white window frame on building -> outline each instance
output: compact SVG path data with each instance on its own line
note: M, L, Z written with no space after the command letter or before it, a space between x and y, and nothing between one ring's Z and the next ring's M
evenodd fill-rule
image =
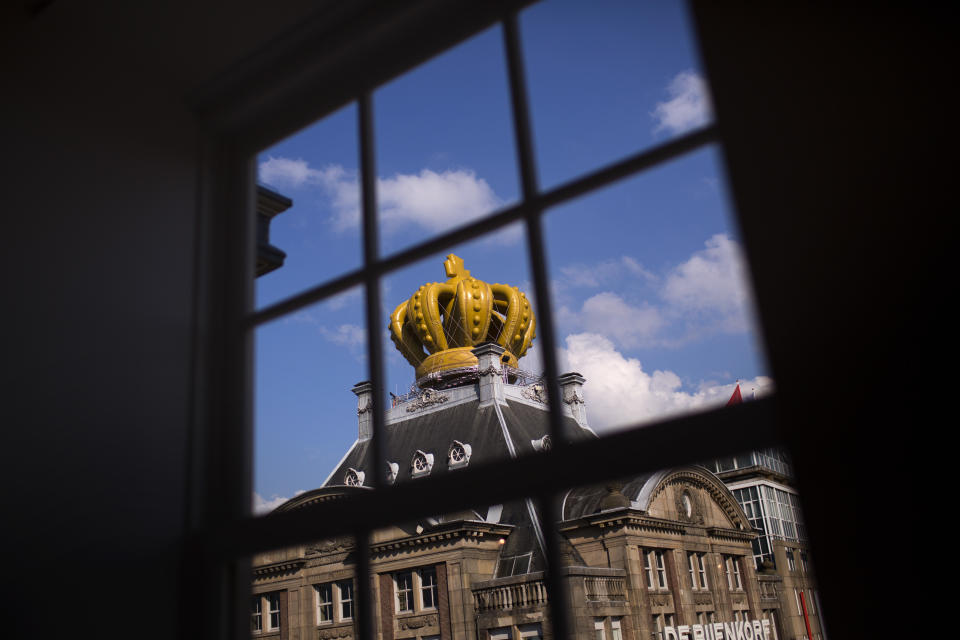
M355 614L354 605L354 588L352 579L346 579L314 584L315 612L317 626L335 624L352 621ZM329 619L323 621L321 613L324 607L328 607L331 615ZM331 600L327 601L321 599L325 592L329 594ZM344 616L344 606L349 608L350 616ZM344 597L345 590L350 597Z
M665 550L652 548L642 548L644 563L644 567L647 577L647 586L648 590L665 590L669 589L669 583L667 579L665 555Z
M691 590L706 590L709 588L705 566L705 554L701 552L688 552L688 561Z
M436 566L426 566L418 568L405 570L393 573L394 601L396 614L413 614L425 611L437 611L439 594Z
M740 566L740 557L732 555L725 555L724 559L728 588L731 591L743 591L743 584Z
M280 592L266 592L251 595L251 633L257 634L278 632L282 624L280 606Z

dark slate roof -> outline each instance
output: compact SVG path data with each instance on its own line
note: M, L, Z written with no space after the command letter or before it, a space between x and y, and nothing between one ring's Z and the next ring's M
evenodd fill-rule
M413 482L411 463L418 450L435 455L431 476L458 472L448 469L448 453L454 440L470 445L472 450L469 465L493 463L509 459L510 453L494 406L480 407L477 398L437 410L429 411L387 425L383 451L386 459L378 463L395 462L399 467L396 482ZM529 571L540 571L545 566L534 526L529 515L531 507L525 499L503 505L499 522L515 526L501 550L502 558L534 552ZM544 408L509 399L506 406L501 405L501 411L517 456L535 452L531 441L540 439L549 432L548 415ZM348 470L352 468L372 477L375 469L369 440L357 441L330 477L325 486L341 485ZM597 437L591 432L579 426L571 417L563 416L563 429L573 441ZM487 517L487 506L477 506L478 516Z

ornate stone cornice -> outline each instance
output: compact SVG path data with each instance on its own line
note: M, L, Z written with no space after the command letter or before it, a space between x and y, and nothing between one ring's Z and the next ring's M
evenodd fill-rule
M683 524L670 520L649 516L639 510L627 508L594 514L575 520L568 521L560 524L559 529L565 532L590 527L597 527L603 529L622 528L682 535L686 530Z
M420 534L372 544L370 548L372 553L382 555L388 555L416 547L465 539L473 539L479 541L484 539L501 538L509 535L513 531L513 526L476 522L461 521L447 525L440 525Z
M740 530L728 528L714 527L708 527L706 531L709 537L739 542L749 542L758 536L753 530Z
M281 561L259 566L253 568L253 574L257 577L266 577L278 574L296 571L303 567L306 561L303 557L297 559Z

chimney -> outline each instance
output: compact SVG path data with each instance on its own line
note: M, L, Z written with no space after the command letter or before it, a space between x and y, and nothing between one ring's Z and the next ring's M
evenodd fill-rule
M505 349L496 343L488 342L475 347L471 352L478 358L478 372L479 376L478 393L481 406L495 402L505 404L502 361Z
M577 423L584 427L588 427L583 394L583 386L585 379L582 375L576 372L569 372L559 376L559 381L561 392L561 396L563 403L569 407L573 417Z
M351 390L358 396L358 440L366 440L372 438L373 424L373 415L372 384L368 381L364 381L356 384Z

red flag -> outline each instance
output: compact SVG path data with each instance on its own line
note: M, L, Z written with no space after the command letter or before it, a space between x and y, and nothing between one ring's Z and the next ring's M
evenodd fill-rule
M738 383L733 393L727 403L726 406L742 403L742 398L739 384Z

